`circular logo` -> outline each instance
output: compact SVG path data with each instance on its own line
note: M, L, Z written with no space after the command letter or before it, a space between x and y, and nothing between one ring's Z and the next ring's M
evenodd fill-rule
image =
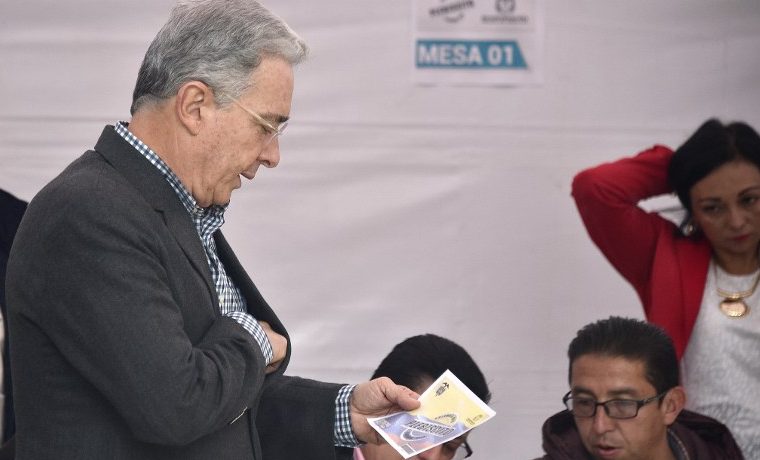
M457 422L458 417L456 413L445 413L447 414L442 414L437 416L434 420L437 422L442 423L449 425L453 425Z
M498 12L503 14L508 13L513 13L516 7L516 0L496 0L495 4L495 8Z

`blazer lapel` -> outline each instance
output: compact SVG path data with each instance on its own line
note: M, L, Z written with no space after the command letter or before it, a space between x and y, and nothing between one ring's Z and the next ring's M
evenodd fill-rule
M215 311L218 311L218 299L204 250L199 236L187 211L180 201L175 192L157 168L153 165L115 131L113 126L108 125L104 129L95 147L95 151L101 155L135 187L136 193L140 193L143 197L157 212L161 213L166 224L192 265L199 273L205 281L214 302Z
M240 289L248 304L248 310L256 319L268 322L277 333L285 334L285 329L271 308L260 293L242 266L224 237L221 231L217 231L214 235L218 253L227 273L233 280L236 286Z
M214 233L214 237L219 257L223 264L228 275L230 276L245 298L248 305L248 311L257 321L267 321L275 332L284 336L287 340L287 345L286 356L278 369L277 373L283 373L289 362L291 351L291 341L286 329L274 312L263 297L240 263L220 230Z

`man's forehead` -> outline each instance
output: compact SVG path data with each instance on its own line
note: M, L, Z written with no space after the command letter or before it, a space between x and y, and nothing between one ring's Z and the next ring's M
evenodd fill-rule
M571 365L570 388L575 393L603 394L609 396L617 396L633 395L648 391L652 386L646 378L646 364L641 360L618 356L613 356L597 354L588 354L577 357Z
M292 87L294 76L294 70L292 65L284 59L276 56L265 56L249 77L252 82L251 87L252 91L266 92L271 85L278 86Z

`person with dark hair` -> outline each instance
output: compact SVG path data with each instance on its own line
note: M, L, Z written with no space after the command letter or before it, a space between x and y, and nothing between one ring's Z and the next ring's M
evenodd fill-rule
M411 337L397 344L383 360L373 374L372 379L387 377L397 384L405 386L418 393L422 393L442 374L448 369L455 375L477 396L486 403L490 402L491 394L482 372L466 350L453 341L433 334L425 334ZM467 440L469 432L457 438L411 458L430 460L447 460L471 457L473 451ZM389 444L367 445L355 451L354 460L397 460L402 458Z
M87 151L40 191L30 203L12 246L7 273L7 296L17 423L16 450L18 459L266 460L350 458L360 442L381 442L366 418L418 407L417 394L384 378L353 385L332 384L285 376L291 350L286 329L254 285L220 231L233 191L255 176L260 166L273 169L279 162L279 141L289 118L293 88L293 67L303 59L308 48L286 23L254 0L187 0L178 2L146 52L133 95L132 120L105 127L93 150Z
M730 428L748 458L760 459L760 345L760 263L758 256L760 241L760 135L745 122L722 123L714 118L703 123L675 152L664 146L657 145L632 157L600 165L581 172L573 180L572 193L584 224L591 238L614 267L636 290L648 320L663 327L673 340L682 367L683 383L689 395L688 408L715 417ZM676 193L687 214L680 227L655 212L647 212L639 206L639 201L672 192Z
M679 385L679 367L673 343L665 331L655 325L636 319L612 317L586 325L580 329L568 347L570 391L561 399L568 409L551 416L543 425L544 460L635 460L734 460L744 458L728 429L718 421L683 409L686 397L683 387Z

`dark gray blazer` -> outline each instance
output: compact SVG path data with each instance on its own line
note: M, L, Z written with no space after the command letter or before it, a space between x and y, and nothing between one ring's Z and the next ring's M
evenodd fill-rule
M220 316L217 297L201 242L188 214L164 177L108 125L94 148L76 160L33 199L19 229L8 263L7 286L12 373L15 389L17 460L72 459L114 460L121 459L319 459L350 458L349 450L333 448L334 399L340 386L282 376L291 352L276 374L264 376L265 361L256 341L234 320ZM219 231L215 236L221 261L246 298L250 313L287 337L285 329L244 270Z

